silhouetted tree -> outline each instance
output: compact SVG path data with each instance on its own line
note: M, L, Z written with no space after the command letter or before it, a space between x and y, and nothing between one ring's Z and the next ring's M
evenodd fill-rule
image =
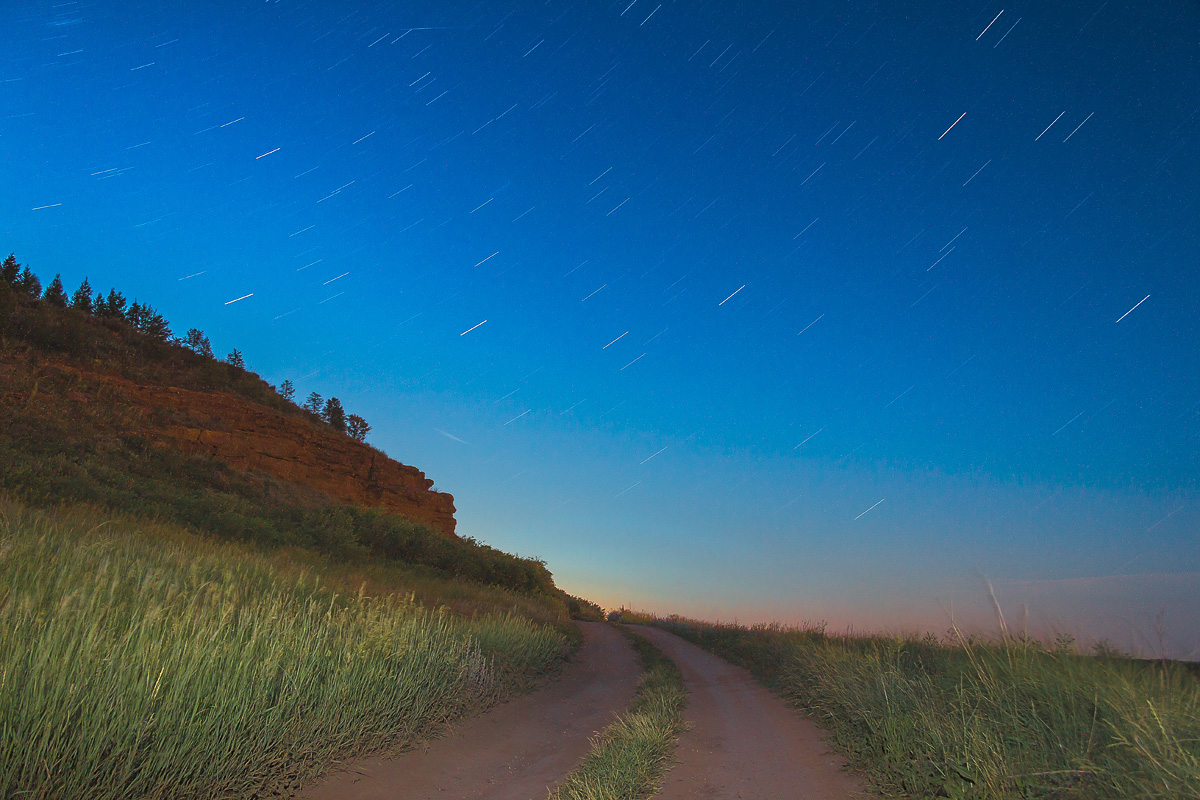
M171 334L167 321L148 304L141 304L135 300L124 315L126 320L137 330L142 333L164 342L170 340Z
M355 440L361 442L365 442L366 435L370 432L371 427L364 418L356 414L347 415L346 421L347 433Z
M101 317L120 319L126 319L126 311L127 301L123 294L111 288L108 297L103 297L98 292L96 300L93 305L93 313Z
M151 313L141 327L141 332L156 339L161 342L168 342L172 337L172 333L166 319L160 314L150 309Z
M19 277L21 266L15 259L15 255L10 253L0 265L0 279L10 286L15 286Z
M60 274L56 274L42 295L42 299L52 305L62 308L67 306L67 297L63 285Z
M72 296L70 302L71 307L86 313L91 313L93 309L92 292L92 288L86 276Z
M213 353L209 339L199 329L191 328L180 342L185 347L200 355L213 359Z
M321 415L325 422L339 432L346 432L346 418L344 410L339 400L335 397L331 397L326 402Z
M277 391L285 400L294 401L295 391L294 385L290 379L285 379L280 385Z
M228 356L226 360L230 365L241 369L245 369L245 364L244 359L240 351L235 348Z
M15 288L29 296L35 298L39 297L41 293L41 286L40 282L34 273L33 274L26 264L23 268L15 284Z
M324 406L324 401L322 397L319 393L313 391L308 397L302 407L306 410L319 415L321 414Z

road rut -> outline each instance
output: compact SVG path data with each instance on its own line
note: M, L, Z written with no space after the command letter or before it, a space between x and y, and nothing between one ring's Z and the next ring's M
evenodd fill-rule
M867 796L862 783L853 775L841 769L844 760L825 745L823 732L809 719L757 683L749 673L668 632L644 625L636 630L677 663L691 695L684 715L691 728L680 737L676 764L664 778L660 800L694 800L712 798L722 800L784 800L797 797L806 800L842 800Z
M580 623L584 641L578 654L553 684L457 725L447 736L395 757L359 761L299 795L310 800L524 800L543 797L575 767L590 750L589 738L612 722L629 704L641 673L637 658L625 637L604 623Z

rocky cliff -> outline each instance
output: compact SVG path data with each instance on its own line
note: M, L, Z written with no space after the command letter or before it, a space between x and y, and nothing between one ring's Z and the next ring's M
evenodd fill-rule
M260 471L299 486L311 488L344 502L389 510L455 537L454 498L449 494L432 490L434 482L418 469L396 462L379 451L298 413L285 413L231 393L138 383L117 375L54 359L40 362L32 392L7 399L29 407L29 403L47 402L64 403L77 409L79 414L94 418L98 407L102 408L112 428L133 432L158 445L211 456L239 469Z

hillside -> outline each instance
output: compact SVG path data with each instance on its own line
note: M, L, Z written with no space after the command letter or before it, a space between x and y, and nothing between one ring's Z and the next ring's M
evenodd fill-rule
M378 562L431 568L446 576L567 602L577 612L587 605L561 593L542 561L510 555L456 534L453 496L438 491L419 469L399 463L365 442L365 421L351 415L343 419L361 422L359 429L292 402L290 385L276 389L245 368L237 350L225 362L214 358L205 336L194 328L183 338L172 336L166 321L149 306L128 302L115 290L92 299L83 286L69 301L58 279L43 292L39 280L9 257L0 284L0 489L36 506L81 502L187 525L201 534L273 548L298 547L341 560Z
M330 398L294 403L290 381L275 389L246 368L238 350L218 361L200 330L176 338L159 313L114 291L93 298L87 281L69 300L57 276L47 288L10 256L0 267L0 567L0 797L286 797L346 759L403 749L442 732L447 724L529 690L559 670L581 636L570 617L599 618L601 610L558 589L543 561L509 554L456 534L453 499L417 470L364 443L371 426Z
M343 502L395 512L453 536L455 527L453 496L431 490L433 483L415 468L401 464L365 444L353 439L285 400L253 373L136 332L123 319L95 317L70 308L57 308L44 301L17 302L0 355L0 407L9 423L35 415L82 423L101 436L136 437L183 452L207 455L242 470L256 470ZM5 432L21 436L20 427Z
M325 425L225 390L195 390L167 384L138 383L96 361L90 364L63 358L61 354L5 348L0 360L5 392L0 397L0 406L16 417L20 409L75 420L84 418L108 435L144 438L156 446L207 456L244 471L257 471L342 502L394 512L455 537L453 496L432 490L433 481L416 468L399 463L374 448L354 440ZM113 335L102 327L86 333L96 336Z

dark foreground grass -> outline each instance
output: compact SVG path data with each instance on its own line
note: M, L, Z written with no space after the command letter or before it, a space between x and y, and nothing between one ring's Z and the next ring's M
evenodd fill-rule
M1022 638L983 642L960 638L948 644L933 637L832 636L820 628L796 629L774 626L738 627L673 618L655 623L755 673L762 681L797 706L813 713L831 732L838 747L870 775L885 796L972 798L1022 798L1171 799L1200 797L1200 680L1181 664L1082 656L1067 648L1052 649Z
M549 794L550 800L638 800L652 796L661 788L661 779L673 754L678 734L683 730L682 713L686 700L682 676L675 664L644 638L626 629L621 629L631 640L645 671L629 709L593 740L593 749L577 769Z
M321 573L280 568L275 560L243 546L211 542L176 527L88 509L36 511L0 497L0 797L62 800L120 798L243 798L282 795L326 771L333 761L406 746L460 716L481 710L559 666L566 654L567 641L559 629L510 613L477 614L473 619L418 604L411 596L336 592L322 586ZM503 596L483 586L463 590L489 592L497 605Z

